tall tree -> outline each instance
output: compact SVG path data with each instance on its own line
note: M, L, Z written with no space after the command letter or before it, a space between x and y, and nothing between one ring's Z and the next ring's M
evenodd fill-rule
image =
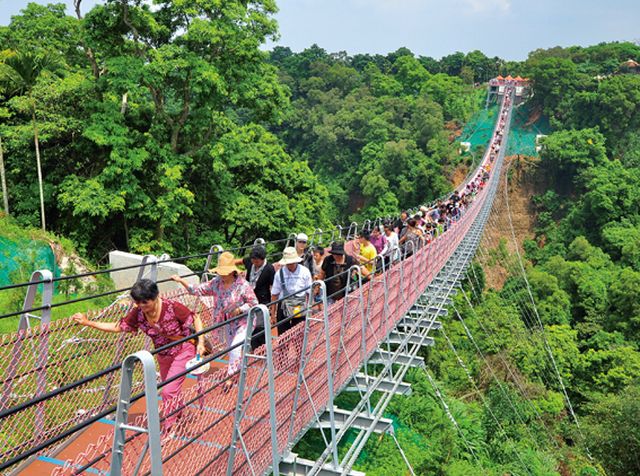
M59 63L54 55L30 51L19 50L14 52L7 52L0 66L0 87L3 93L8 96L24 95L28 97L31 116L36 157L40 202L41 228L46 231L46 225L43 184L37 116L37 105L33 94L33 90L40 76L46 71L54 71Z
M2 188L3 200L3 204L5 212L8 216L9 212L8 192L7 188L5 168L2 141L2 137L0 134L0 180Z
M6 174L4 158L4 151L2 141L4 130L0 130L0 181L2 190L3 200L3 206L6 214L9 215L9 208L8 191L6 179ZM8 115L8 111L4 108L0 108L0 118L5 119Z

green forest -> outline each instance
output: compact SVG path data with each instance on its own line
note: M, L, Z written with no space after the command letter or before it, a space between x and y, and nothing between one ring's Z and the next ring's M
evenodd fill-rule
M109 1L75 17L67 14L62 4L46 6L31 4L0 31L2 75L2 141L10 213L21 225L41 225L37 162L41 163L44 210L47 228L72 239L82 252L97 260L113 248L142 253L163 252L183 255L208 249L213 244L239 245L258 236L268 239L279 238L291 231L323 229L358 218L396 213L399 208L437 198L450 188L446 177L460 160L447 128L460 127L482 104L484 88L473 88L474 67L485 76L503 63L476 52L435 62L402 49L385 56L330 54L315 45L299 54L280 46L267 53L258 47L277 33L274 2L160 2L163 7L153 13L148 6Z
M178 255L204 252L213 244L239 246L260 236L267 240L356 220L397 214L403 208L428 202L450 191L455 175L468 172L481 151L460 155L456 138L465 123L484 107L487 80L499 74L529 77L534 92L526 107L548 119L553 131L544 139L539 156L513 162L532 180L543 178L547 189L533 196L534 238L524 240L501 228L485 244L436 337L436 346L423 353L429 373L417 369L409 375L413 395L393 398L388 417L394 418L396 435L417 475L604 475L627 476L640 474L640 229L640 75L623 65L629 58L640 62L640 46L629 42L534 50L522 63L484 55L481 51L457 52L439 59L415 55L405 47L386 55L330 53L315 45L297 53L281 45L266 52L263 44L278 37L274 0L225 0L157 1L153 10L144 2L107 0L89 10L66 11L64 4L30 5L0 29L0 159L9 212L0 221L8 229L45 227L95 263L111 249ZM392 438L371 438L355 469L374 475L409 474ZM322 438L312 431L296 449L312 458ZM487 276L500 268L506 273L502 286L489 287ZM506 245L516 239L524 254L516 256ZM453 425L443 406L444 400L458 426ZM341 396L340 406L349 407L350 396Z

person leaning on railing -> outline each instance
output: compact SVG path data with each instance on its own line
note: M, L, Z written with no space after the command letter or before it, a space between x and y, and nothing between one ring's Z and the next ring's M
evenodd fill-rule
M201 319L188 308L177 301L160 297L157 283L148 279L142 279L134 284L130 291L130 295L135 304L125 317L116 322L107 322L91 321L82 313L76 313L71 318L78 324L106 332L136 332L140 330L150 337L155 348L160 348L192 334L192 325L198 333L203 329ZM196 345L190 340L156 353L162 382L184 371L186 363L197 354L205 355L204 337L200 336ZM165 385L162 389L162 395L165 408L170 413L179 396L185 375ZM180 416L179 412L166 418L163 429L168 430Z

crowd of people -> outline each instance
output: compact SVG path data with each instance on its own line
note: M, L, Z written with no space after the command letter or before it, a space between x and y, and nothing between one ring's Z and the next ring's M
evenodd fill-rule
M248 311L257 304L264 304L270 309L271 325L277 325L278 336L304 322L309 310L323 305L324 300L312 283L316 280L325 281L327 306L343 299L348 290L371 278L435 239L459 219L489 178L490 167L482 167L475 179L468 183L462 192L456 190L448 199L439 201L430 208L423 205L414 215L404 210L398 219L361 230L355 241L333 241L329 247L311 245L306 233L298 233L292 246L285 247L277 263L270 262L264 245L255 245L246 257L238 258L228 251L220 253L216 267L209 270L215 277L196 286L176 275L171 278L191 295L213 297L211 311L215 323L226 323L224 330L228 352L227 374L231 375L238 370L242 360L242 343L246 339ZM89 320L83 313L74 314L73 319L79 324L107 332L142 332L148 335L157 349L201 331L204 326L198 315L176 300L161 298L156 282L144 278L135 284L130 293L134 305L129 313L118 322L107 323ZM202 357L209 352L202 334L196 339L188 340L157 353L161 378L164 382L185 371L185 365L196 356ZM163 387L163 399L168 405L178 399L185 374ZM266 332L262 321L257 318L251 341L253 351L264 344ZM179 411L165 420L164 429L169 428L181 416ZM222 387L226 392L233 384L229 378Z
M311 245L306 233L298 233L292 246L285 247L280 260L275 263L269 262L266 248L262 245L254 246L247 257L238 258L226 250L219 255L217 266L209 271L216 277L195 287L179 276L172 276L173 281L184 287L188 294L213 297L212 313L215 323L225 323L226 344L229 348L227 372L231 375L237 371L241 363L242 347L247 331L247 312L256 305L263 304L269 308L271 325L277 325L278 336L304 321L309 310L323 305L324 300L312 283L318 280L325 282L327 306L343 299L348 290L412 254L444 233L461 217L490 177L492 165L499 153L509 108L503 108L491 143L487 162L466 185L455 191L445 200L438 200L432 207L422 206L413 214L403 210L398 218L361 230L355 242L333 241L329 247ZM156 349L183 339L181 344L162 349L157 354L162 381L184 374L163 387L163 398L168 404L178 398L184 379L185 364L196 355L203 357L208 351L204 334L188 341L184 339L203 330L203 323L195 313L178 301L161 297L156 282L144 279L134 285L130 293L134 306L119 322L107 323L89 320L83 313L74 314L73 319L79 324L107 332L143 332L150 337ZM251 341L252 350L262 346L267 332L262 321L257 320ZM164 420L165 429L170 427L180 416L179 411ZM225 383L225 391L233 384L229 378ZM510 100L507 95L504 102L507 107Z

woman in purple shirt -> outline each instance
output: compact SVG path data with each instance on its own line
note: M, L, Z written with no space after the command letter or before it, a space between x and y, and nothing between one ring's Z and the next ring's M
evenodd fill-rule
M386 254L387 249L387 240L386 236L382 234L380 229L377 225L371 230L370 240L371 244L375 247L378 255Z

